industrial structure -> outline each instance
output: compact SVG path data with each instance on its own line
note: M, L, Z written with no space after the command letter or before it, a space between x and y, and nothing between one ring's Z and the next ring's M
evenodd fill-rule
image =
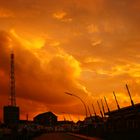
M3 115L4 123L8 125L13 125L18 123L19 121L19 108L20 107L16 106L16 95L15 90L16 92L15 85L15 75L14 60L14 55L13 51L10 55L10 104L8 106L4 106L3 109Z
M57 117L54 113L50 112L46 112L39 114L38 115L34 117L34 121L28 121L28 113L26 116L26 120L19 120L19 116L20 112L19 108L16 104L16 88L14 61L14 55L13 51L10 55L10 104L6 106L3 107L3 115L4 123L8 126L17 126L17 124L19 124L18 126L26 126L26 124L30 125L31 126L42 126L48 128L53 128L50 130L55 131L67 131L79 133L84 135L101 137L109 140L113 140L130 139L136 139L137 136L139 140L140 138L139 131L140 133L140 103L136 104L133 101L131 94L127 85L126 86L127 91L130 98L130 101L131 105L126 107L121 108L117 99L115 92L113 92L113 93L115 100L117 109L112 111L111 111L107 102L106 97L103 98L105 99L103 104L103 100L99 100L102 102L97 101L97 104L100 112L100 116L98 116L92 103L93 112L93 116L90 109L84 102L80 97L74 94L66 92L65 93L71 96L73 96L79 99L83 105L83 106L85 110L85 114L86 118L85 117L84 121L80 121L76 124L75 125L73 121L66 121L65 117L63 121L57 121ZM104 103L106 105L107 110L105 113L105 111ZM89 116L88 118L88 114L89 112Z
M128 86L126 84L126 88L128 92L128 94L130 98L131 105L126 107L121 108L119 105L119 104L116 97L115 92L113 92L116 102L117 108L117 110L109 111L104 114L109 117L107 119L107 120L105 124L105 131L106 135L112 137L110 138L115 140L118 139L122 139L119 137L125 137L125 139L135 139L135 137L136 137L140 138L139 132L140 128L140 103L134 104L134 103L131 96Z

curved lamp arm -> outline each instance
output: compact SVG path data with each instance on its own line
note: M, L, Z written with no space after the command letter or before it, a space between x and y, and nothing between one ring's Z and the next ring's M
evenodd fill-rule
M79 99L82 103L84 105L86 116L87 118L87 110L85 102L78 96L74 94L68 92L64 92L68 95L73 96Z

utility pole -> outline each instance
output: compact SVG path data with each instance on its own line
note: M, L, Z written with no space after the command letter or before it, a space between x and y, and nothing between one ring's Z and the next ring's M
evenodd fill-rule
M99 103L97 99L97 102L100 112L102 118L103 118L103 114Z
M107 101L105 96L104 98L106 105L108 112L110 112L110 111Z
M91 112L89 107L88 105L88 109L90 117L92 117Z
M105 117L105 110L102 99L101 100L102 109L103 111Z
M117 100L116 96L114 91L113 90L113 95L114 95L117 106L118 109L120 109L120 107Z
M134 103L132 99L131 94L129 90L128 85L126 83L126 88L128 92L130 99L132 107L133 105L134 107Z
M97 116L93 103L92 105L93 111L95 116Z

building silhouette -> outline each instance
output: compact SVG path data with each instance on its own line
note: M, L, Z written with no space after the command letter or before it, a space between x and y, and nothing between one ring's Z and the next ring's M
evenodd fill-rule
M33 118L35 119L33 119L36 124L38 124L48 126L53 126L57 124L57 117L54 113L50 112L47 112L39 114L38 115Z
M130 100L131 105L126 107L121 108L117 100L115 93L113 93L116 101L117 109L118 110L109 111L105 113L105 116L107 116L107 122L106 120L104 127L105 125L105 133L108 139L118 140L119 139L125 139L129 140L134 139L140 139L140 134L139 136L140 128L140 103L135 104L132 99L130 92L127 85L126 86Z

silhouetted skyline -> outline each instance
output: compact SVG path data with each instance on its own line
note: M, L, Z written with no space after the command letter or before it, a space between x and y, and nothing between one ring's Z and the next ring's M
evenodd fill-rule
M93 114L92 103L94 106L97 114L99 114L99 109L97 104L97 100L103 100L104 96L106 97L110 110L117 109L112 92L115 91L120 107L131 105L130 100L125 87L126 82L129 86L134 103L140 103L140 53L139 55L140 49L140 27L139 29L140 15L139 0L67 0L69 1L63 0L12 0L10 1L0 0L0 80L0 118L2 121L2 107L9 104L10 84L10 61L9 56L12 48L15 55L16 100L21 110L21 118L26 118L26 114L29 114L29 119L42 112L51 111L56 113L59 119L63 119L63 114L68 119L70 114L73 120L78 120L78 116L81 120L85 115L85 111L83 106L80 101L75 98L65 95L65 92L70 92L82 98Z

